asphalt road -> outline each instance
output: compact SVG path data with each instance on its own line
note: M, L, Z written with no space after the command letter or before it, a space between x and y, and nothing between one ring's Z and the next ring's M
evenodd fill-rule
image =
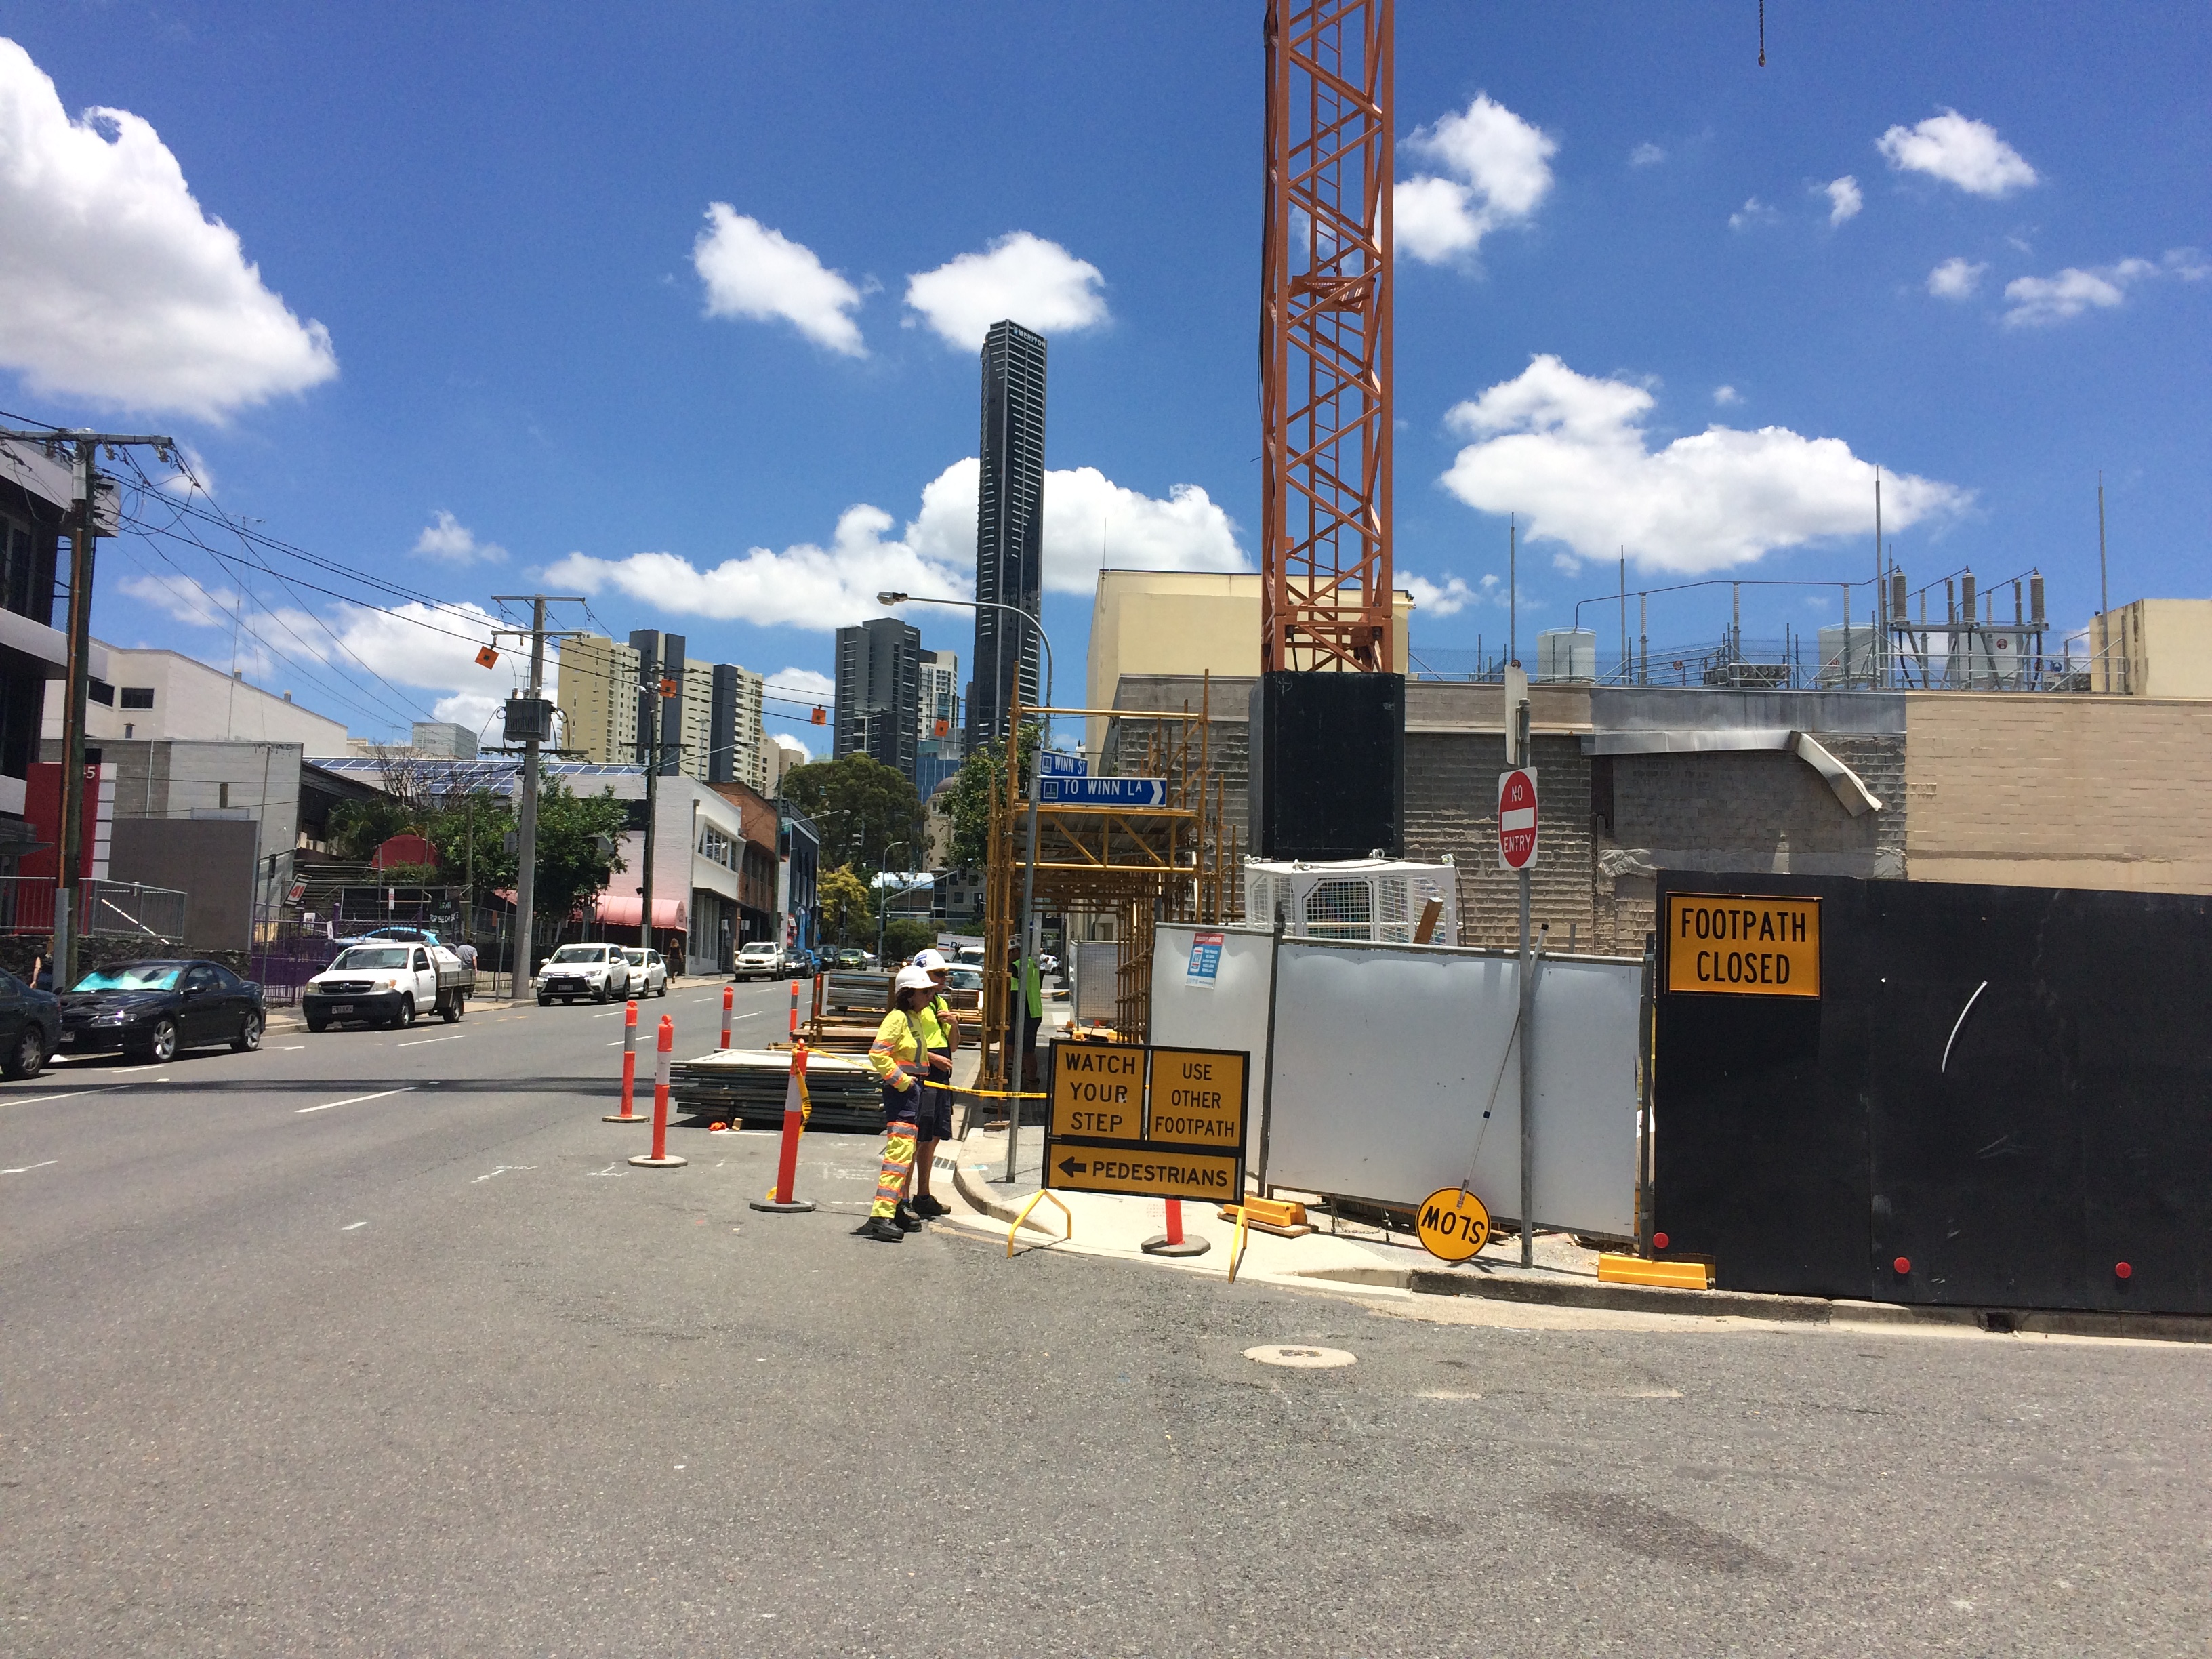
M630 1168L646 1132L609 1125L619 1012L492 1010L404 1033L274 1034L264 1054L195 1054L156 1069L81 1060L0 1097L0 1653L147 1654L1529 1655L2203 1653L2212 1626L2212 1549L2204 1524L2212 1351L2189 1346L1795 1329L1727 1334L1497 1328L1425 1322L1394 1306L1003 1246L946 1226L888 1248L848 1236L873 1179L871 1142L811 1137L801 1165L806 1217L751 1212L773 1167L773 1139L678 1131L682 1170ZM1349 1349L1358 1363L1332 1371L1261 1368L1242 1351L1283 1341ZM680 1053L712 1046L719 986L672 995ZM786 993L740 988L741 1034L781 1027Z

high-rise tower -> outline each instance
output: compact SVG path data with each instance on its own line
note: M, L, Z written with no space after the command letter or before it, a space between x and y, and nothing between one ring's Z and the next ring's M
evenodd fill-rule
M1039 701L1041 654L1037 631L994 605L1016 605L1033 619L1041 616L1042 573L1041 544L1046 386L1046 343L1042 337L1009 319L991 325L981 351L981 425L975 592L977 599L974 672L966 730L969 750L1002 736L1017 690L1024 708L1034 708Z
M921 647L919 629L896 618L882 617L837 629L836 639L836 722L833 732L833 756L838 758L858 751L914 779L916 757Z

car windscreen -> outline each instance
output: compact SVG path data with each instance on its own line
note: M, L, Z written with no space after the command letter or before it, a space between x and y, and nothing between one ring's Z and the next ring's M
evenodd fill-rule
M777 947L771 944L753 943L744 945L739 954L748 956L769 956L775 953Z
M647 965L647 953L643 949L636 947L629 947L623 950L623 954L627 961L633 965L642 966Z
M138 990L157 991L175 989L185 964L164 963L118 964L86 974L71 988L79 991Z
M389 970L404 969L408 965L410 952L405 947L355 947L342 952L327 971L349 971Z
M565 963L596 963L605 961L605 947L572 945L560 948L551 958L552 962Z

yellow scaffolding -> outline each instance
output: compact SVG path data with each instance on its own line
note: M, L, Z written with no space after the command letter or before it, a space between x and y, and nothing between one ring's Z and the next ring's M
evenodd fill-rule
M1144 1041L1148 1020L1156 925L1161 921L1218 923L1241 913L1240 836L1224 819L1225 782L1212 767L1210 674L1202 683L1200 708L1176 711L1014 708L1010 728L1018 733L1029 717L1103 717L1121 724L1125 762L1129 727L1143 727L1142 769L1121 774L1163 780L1165 804L1156 809L1038 803L1033 906L1038 913L1076 911L1117 918L1116 1031L1131 1040ZM982 1087L1010 1088L1006 1049L1012 1003L1007 962L1018 924L1030 805L1020 768L1003 759L993 783L986 888L985 966L982 1006ZM1020 744L1009 751L1018 763Z

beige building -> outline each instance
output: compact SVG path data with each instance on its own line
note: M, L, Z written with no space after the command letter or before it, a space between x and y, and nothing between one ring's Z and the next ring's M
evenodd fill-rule
M116 647L94 641L91 654L92 676L88 694L86 738L92 744L137 741L234 742L299 745L309 758L342 757L350 753L346 726L296 704L290 690L275 694L247 684L241 674L231 674L173 651ZM41 736L53 741L62 737L64 682L47 682Z
M2199 698L2212 697L2212 599L2142 599L2095 617L2089 629L2088 648L2092 654L2091 689L2137 696Z
M640 668L639 653L627 644L592 634L567 639L561 651L556 702L563 720L559 747L580 752L572 757L597 764L634 763L637 740L637 688Z
M1260 672L1261 587L1258 574L1218 574L1107 569L1098 574L1090 639L1086 707L1112 708L1123 676L1252 678ZM1408 627L1414 602L1410 592L1401 589L1394 595L1390 666L1402 672L1407 662ZM1095 763L1105 739L1107 721L1096 718L1087 720L1085 749Z

